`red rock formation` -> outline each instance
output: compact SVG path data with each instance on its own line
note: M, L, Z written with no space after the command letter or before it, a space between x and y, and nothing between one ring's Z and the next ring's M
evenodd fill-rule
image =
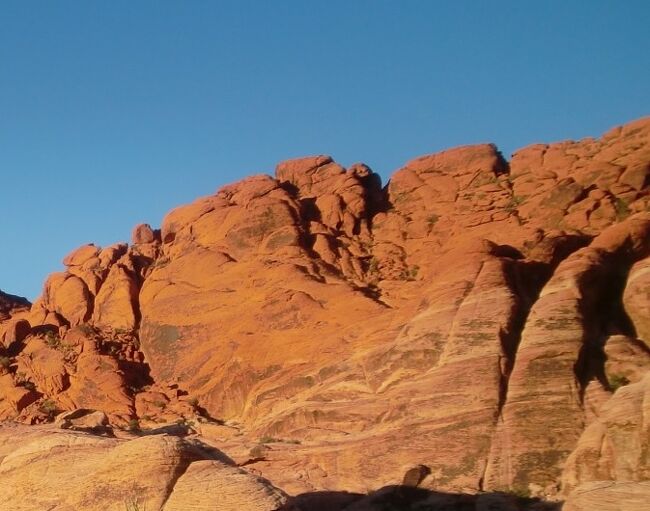
M1 416L36 422L50 418L42 403L62 409L86 407L104 410L113 423L195 417L220 419L239 431L235 438L219 429L213 440L291 493L331 488L360 491L401 482L406 470L421 463L430 469L420 486L453 491L506 490L537 494L556 493L563 465L587 426L600 420L601 408L617 385L640 380L650 367L648 309L650 118L609 131L603 138L526 147L507 162L493 145L466 146L411 160L382 189L379 177L361 163L346 169L324 155L279 163L275 176L256 175L168 213L159 232L142 223L133 230L131 247L121 243L104 249L86 244L65 258L66 271L49 277L42 296L28 312L9 313L0 323L8 364L0 386L7 395ZM300 441L273 448L255 449L261 437Z

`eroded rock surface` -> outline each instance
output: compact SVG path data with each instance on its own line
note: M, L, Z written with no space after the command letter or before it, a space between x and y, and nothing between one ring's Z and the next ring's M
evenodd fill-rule
M566 461L562 479L563 489L566 494L570 494L568 509L588 509L589 503L594 503L596 498L602 499L603 507L597 509L620 509L643 509L634 507L634 503L638 504L644 499L648 503L650 472L650 426L647 419L650 413L650 372L641 381L619 388L611 399L602 406L599 418L587 427L581 436L575 448Z
M274 176L255 175L168 213L159 231L140 223L132 233L132 245L82 246L64 259L65 271L49 276L40 299L28 310L22 303L0 311L4 364L0 378L0 417L35 423L50 421L59 411L87 408L100 409L114 425L156 429L162 421L192 421L205 440L292 494L331 489L361 493L401 483L408 469L421 465L429 470L417 484L424 490L455 492L503 491L532 496L557 496L563 469L583 434L606 423L612 393L624 394L650 370L650 332L648 328L650 119L641 119L594 139L534 145L516 152L508 163L492 144L461 147L411 160L382 188L379 177L361 163L346 169L325 155L280 162ZM188 471L186 480L201 487L215 467L208 460ZM176 506L190 498L182 484L167 502ZM629 456L631 444L616 455Z
M271 511L277 509L287 501L284 493L267 482L236 467L225 455L198 442L167 435L133 436L122 438L109 438L67 429L57 429L51 426L27 426L5 423L0 428L0 496L3 508L19 511L32 511L36 509L55 509L63 511L101 511L133 509L143 509L154 511L193 510L252 510Z

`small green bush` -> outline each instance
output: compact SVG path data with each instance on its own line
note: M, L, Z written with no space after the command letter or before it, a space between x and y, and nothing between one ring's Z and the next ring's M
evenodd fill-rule
M141 503L139 498L129 498L124 501L125 509L124 507L125 511L146 511L146 507L145 505Z
M10 368L11 363L11 359L8 357L4 356L0 356L0 369L7 370Z
M180 426L192 427L195 425L194 421L186 419L187 418L181 418L176 420L176 424Z
M510 199L510 200L506 205L504 209L508 212L512 212L521 204L525 201L525 198L520 196L513 195Z
M27 389L31 391L36 391L36 385L31 381L27 380L27 381L22 382L22 386Z
M40 403L39 408L40 411L48 416L50 419L54 417L58 411L58 408L55 402L51 399L45 399Z
M411 281L415 280L419 271L419 266L415 265L411 266L410 266L402 271L400 275L401 280L410 281Z
M616 212L616 216L618 220L622 220L628 217L631 212L627 202L620 198L616 198L614 204Z
M45 342L50 348L55 349L59 349L61 345L61 339L57 336L51 331L47 331L45 338Z
M152 265L152 268L162 268L168 265L171 261L170 257L166 256L161 256L154 261Z
M621 387L629 384L630 382L628 378L622 375L614 373L614 374L608 376L608 380L609 386L612 391L615 391Z
M251 448L249 452L249 456L254 459L258 459L265 458L266 453L268 449L269 448L262 444L258 444Z
M427 219L427 223L430 229L431 228L438 222L438 221L440 217L436 214L431 214Z
M77 327L83 334L88 335L93 334L94 332L94 328L90 325L86 323L85 323L78 325L78 327Z
M274 443L281 442L282 440L277 438L268 436L263 436L265 437L260 438L259 443L261 444Z

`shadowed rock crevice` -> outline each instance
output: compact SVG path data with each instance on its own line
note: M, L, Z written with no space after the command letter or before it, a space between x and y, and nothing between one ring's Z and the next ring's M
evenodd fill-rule
M502 367L500 383L499 402L497 416L500 417L507 398L508 383L515 363L516 357L522 334L532 307L538 299L541 292L552 276L559 264L577 250L588 244L589 237L567 236L559 240L554 240L554 244L545 261L526 260L523 255L510 247L502 248L504 254L514 259L505 266L506 283L518 299L516 308L510 316L510 322L507 328L500 331L499 337L505 358Z
M583 280L584 290L583 294L590 300L581 302L582 313L585 318L585 339L575 365L576 376L580 384L582 400L587 384L596 378L605 388L612 390L605 369L606 356L604 350L608 338L613 335L622 335L634 339L638 336L635 327L626 311L623 302L623 295L631 267L635 262L647 256L647 251L633 246L632 239L627 239L614 253L604 254L602 263L593 274L586 274Z
M306 493L290 498L286 505L277 511L481 511L485 510L504 511L560 511L562 502L546 502L541 499L525 497L507 493L491 492L472 494L438 492L409 486L399 486L395 485L381 488L368 494L328 491Z
M600 287L598 291L586 290L585 293L596 298L595 303L584 304L582 310L585 320L585 339L575 365L576 376L579 382L581 391L580 398L584 401L584 393L589 382L594 379L598 380L605 388L611 388L605 372L605 359L604 347L609 336L618 334L635 337L634 327L623 307L622 296L625 286L629 269L620 258L612 257L610 261L605 262L603 272L593 276L598 282Z
M508 286L518 298L516 307L510 316L510 321L506 329L502 329L498 335L505 358L501 366L499 389L499 399L496 416L500 417L507 398L508 385L514 364L522 333L532 306L537 299L541 290L552 274L552 268L543 263L515 261L505 265L505 275Z

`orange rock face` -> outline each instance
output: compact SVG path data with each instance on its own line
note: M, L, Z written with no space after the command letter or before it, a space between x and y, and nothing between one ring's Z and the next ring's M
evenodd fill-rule
M142 223L132 233L133 245L83 246L65 258L66 271L49 277L42 296L28 312L7 313L0 325L9 360L2 385L14 393L2 415L33 422L48 420L47 405L62 410L85 407L103 410L114 424L203 417L206 437L290 493L335 489L361 492L402 481L407 470L423 464L428 470L419 484L424 488L453 491L508 490L543 496L557 493L564 464L588 425L602 422L601 410L617 386L641 380L650 367L648 301L650 241L650 119L643 119L608 132L603 138L528 147L516 152L508 163L493 145L466 146L414 159L394 174L387 186L363 163L344 168L325 155L281 162L274 175L253 176L168 213L159 232ZM216 420L237 431L237 436L209 427ZM201 482L202 470L190 476Z

